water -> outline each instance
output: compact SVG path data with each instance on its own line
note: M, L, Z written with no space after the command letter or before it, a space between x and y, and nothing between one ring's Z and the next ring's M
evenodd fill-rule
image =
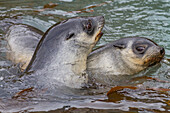
M91 89L93 88L81 90L72 91L69 89L65 89L66 93L62 95L62 89L60 89L60 93L58 93L41 98L42 91L35 90L37 92L30 97L10 98L20 90L10 85L21 79L15 79L18 72L17 65L14 65L9 61L5 59L5 54L8 50L6 49L5 32L10 25L17 23L24 23L35 27L45 32L49 27L55 23L65 19L77 16L93 16L102 15L105 17L106 23L103 31L104 35L97 45L100 46L117 39L132 36L140 36L149 38L165 48L166 53L164 58L170 59L170 8L170 0L116 0L112 1L102 0L85 0L87 1L79 0L52 0L48 1L36 0L0 0L0 89L0 111L19 111L23 112L30 111L46 111L65 112L115 112L126 112L128 111L138 113L170 112L170 94L168 89L170 88L170 65L166 60L159 65L151 68L133 76L132 78L139 77L143 77L139 79L127 80L123 76L118 85L141 87L137 89L125 88L125 89L112 92L109 96L106 95L110 88ZM143 76L153 77L160 80L151 80L145 79ZM54 3L50 7L46 5L50 3ZM22 88L22 81L19 82L21 86L20 91ZM6 87L11 90L7 92ZM38 92L38 99L36 94Z

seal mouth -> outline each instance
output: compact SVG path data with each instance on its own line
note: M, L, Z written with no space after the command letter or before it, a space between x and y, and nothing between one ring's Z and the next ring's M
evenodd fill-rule
M104 33L103 32L99 32L95 38L95 41L98 42L103 35Z
M147 58L146 58L145 62L146 66L150 67L155 65L161 62L161 61L164 57L165 53L164 48L160 47L160 51L159 51L155 54Z
M150 66L147 67L151 67L157 64L158 63L160 62L154 62L148 65Z
M159 63L160 63L160 62L163 58L163 56L157 56L159 57L155 57L148 60L147 62L151 62L148 64L148 67L154 66L155 65Z
M104 26L105 22L104 17L102 16L97 16L96 19L98 24L98 28L96 29L98 29L98 33L95 38L95 42L98 42L101 37L102 37L103 33L104 32L101 32Z

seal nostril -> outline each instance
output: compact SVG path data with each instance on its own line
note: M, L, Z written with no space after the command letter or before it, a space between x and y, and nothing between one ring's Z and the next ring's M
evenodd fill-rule
M161 48L160 53L163 54L164 54L165 51L164 48Z

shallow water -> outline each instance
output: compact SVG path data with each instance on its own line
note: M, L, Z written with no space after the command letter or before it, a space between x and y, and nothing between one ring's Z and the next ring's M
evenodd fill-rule
M17 65L14 65L9 61L5 59L5 54L8 50L6 49L5 32L10 25L17 23L24 23L35 27L43 31L45 31L52 25L62 20L77 16L91 16L102 15L105 17L106 23L103 31L105 34L97 45L100 46L117 39L132 36L140 36L149 38L165 48L166 53L164 58L170 59L170 8L170 0L139 0L141 1L133 0L116 0L112 1L100 0L86 0L86 3L82 0L52 0L48 1L36 0L0 0L0 111L37 111L74 112L116 112L127 112L127 111L144 113L145 112L151 113L156 112L170 112L170 93L168 89L170 88L170 66L168 61L166 60L160 64L131 77L123 77L118 81L116 85L121 86L129 86L140 87L138 88L126 88L113 91L108 96L106 95L110 88L91 89L77 90L73 91L69 89L64 89L64 95L62 92L63 88L58 90L61 91L48 95L42 97L43 91L35 90L35 95L34 93L29 96L17 97L15 94L25 88L22 83L22 79L16 77L18 72ZM146 79L144 76L152 77L157 79ZM13 87L13 84L18 83L19 88ZM49 6L46 5L50 3L54 3ZM139 79L132 79L136 77ZM38 91L38 96L36 95ZM26 86L29 88L29 85ZM29 92L29 89L26 91Z

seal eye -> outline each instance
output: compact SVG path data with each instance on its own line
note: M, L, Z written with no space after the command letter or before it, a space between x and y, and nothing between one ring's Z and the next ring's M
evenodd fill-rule
M66 40L68 40L74 36L76 34L72 33L70 34L68 34L67 38L66 36Z
M91 31L92 29L92 24L91 20L88 20L87 26L86 27L88 31Z
M136 49L138 53L143 54L145 50L146 46L138 46L134 49Z
M92 21L91 22L90 18L84 26L85 31L89 34L91 34L93 30Z

